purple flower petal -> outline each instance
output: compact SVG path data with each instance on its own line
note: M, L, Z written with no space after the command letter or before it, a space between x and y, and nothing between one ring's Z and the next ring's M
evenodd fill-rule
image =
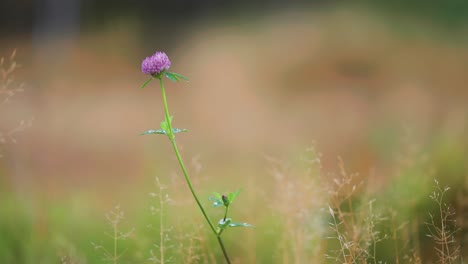
M158 51L153 55L144 59L141 66L141 69L144 74L156 75L159 74L164 71L169 69L171 65L171 63L168 57L164 52L160 52Z

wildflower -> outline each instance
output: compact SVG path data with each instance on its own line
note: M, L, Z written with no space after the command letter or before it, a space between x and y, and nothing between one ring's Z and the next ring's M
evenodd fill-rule
M171 63L168 57L164 52L160 52L158 51L153 55L144 59L141 66L141 69L144 74L154 75L158 75L165 71L169 69L171 65Z

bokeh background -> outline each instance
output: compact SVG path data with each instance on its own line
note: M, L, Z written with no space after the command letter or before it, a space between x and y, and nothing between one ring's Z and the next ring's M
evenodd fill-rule
M191 131L177 137L201 197L208 197L212 191L225 192L243 189L233 216L259 226L254 229L225 234L238 263L306 263L326 253L304 247L301 257L292 251L298 244L288 244L287 233L293 229L286 219L303 210L313 214L327 207L325 187L340 171L337 157L341 157L348 171L359 173L354 179L365 184L363 193L374 195L378 201L400 210L402 221L410 223L409 238L402 236L402 251L417 252L425 264L434 259L431 243L425 241L425 222L434 205L429 198L435 179L451 188L446 200L455 209L459 229L457 240L461 247L461 255L467 257L468 187L468 2L454 0L444 1L272 1L106 1L76 0L2 1L0 5L0 55L8 66L10 54L16 49L15 61L20 64L11 75L13 94L0 92L0 155L0 263L101 263L100 253L90 242L108 243L105 213L118 204L126 214L124 225L137 231L121 248L129 248L121 263L144 263L155 240L146 226L159 220L150 215L151 198L147 193L160 191L154 177L167 186L166 191L173 201L166 214L169 225L203 223L191 200L168 141L164 137L138 136L141 132L158 127L164 115L159 90L155 82L141 91L140 86L147 78L140 71L141 60L158 50L165 51L173 61L171 70L189 77L189 83L167 83L169 104L176 127L187 128ZM295 189L308 182L309 176L294 169L304 153L312 149L320 161L311 189ZM381 259L394 264L394 252L382 250ZM210 262L222 260L214 247ZM271 231L278 226L283 228L279 235ZM313 199L323 202L319 205L309 204ZM203 259L191 263L206 263Z

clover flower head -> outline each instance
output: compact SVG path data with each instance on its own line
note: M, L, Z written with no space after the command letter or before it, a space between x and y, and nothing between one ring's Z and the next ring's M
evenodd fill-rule
M146 57L143 61L141 67L141 69L144 74L157 75L164 71L169 69L171 65L171 63L167 55L163 52L158 51L150 57Z

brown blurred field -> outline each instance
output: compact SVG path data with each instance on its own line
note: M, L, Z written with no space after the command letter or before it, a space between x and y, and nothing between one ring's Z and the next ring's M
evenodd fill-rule
M381 193L403 176L406 168L418 168L425 184L435 178L465 199L468 192L468 73L468 41L431 29L431 25L409 20L407 28L399 28L371 13L353 10L341 9L319 14L307 12L285 12L247 22L230 19L215 24L201 23L192 25L167 52L172 61L172 70L190 77L190 83L167 83L169 104L176 126L190 129L189 133L178 136L183 154L203 195L213 191L229 191L243 187L242 200L253 207L238 209L246 222L269 218L261 209L264 202L278 197L284 190L269 172L273 157L286 162L313 145L322 155L320 184L331 180L339 171L337 157L341 156L348 171L357 172L371 193ZM156 40L149 51L132 36L138 29L129 21L100 31L37 46L15 39L1 48L18 47L18 62L23 66L16 72L15 79L26 82L25 91L13 97L11 102L2 105L0 130L7 131L18 121L33 119L32 127L15 135L16 145L10 142L0 145L3 156L0 161L4 186L29 203L46 207L49 200L73 200L75 196L89 197L91 211L99 212L118 204L130 211L142 210L143 205L133 206L135 200L144 200L155 176L171 186L171 195L182 200L191 198L181 180L178 167L167 140L162 137L138 135L145 130L156 129L163 118L163 110L158 86L154 83L143 90L138 87L147 79L140 71L140 60L161 48ZM255 255L250 251L242 260L254 264ZM466 208L459 207L463 223ZM258 230L246 233L252 240ZM286 174L292 182L296 181L293 174ZM244 252L241 244L235 251Z
M414 145L429 143L438 133L466 147L467 107L467 69L468 53L465 44L442 39L435 34L414 31L402 32L368 15L348 13L343 11L318 17L305 13L286 14L254 22L254 26L238 24L196 27L168 52L173 60L173 70L191 77L189 84L170 84L170 98L177 124L190 129L192 133L179 137L187 151L200 154L204 162L227 163L232 159L258 159L265 153L288 153L302 149L314 142L333 164L337 155L342 155L350 167L363 172L378 165L382 158L368 141L372 133L395 133L399 142L405 137ZM122 180L140 178L147 158L161 155L157 149L167 144L161 139L137 136L141 131L158 126L162 110L157 86L142 91L137 88L146 79L139 71L139 63L146 55L126 33L132 31L131 27L115 32L101 32L83 37L73 42L61 41L32 54L24 54L31 49L22 43L17 44L23 68L16 75L27 83L27 90L14 99L14 108L6 115L13 120L34 118L34 126L20 135L19 144L3 146L9 172L29 182L39 180L66 183L76 181L86 185L96 181L114 179Z

